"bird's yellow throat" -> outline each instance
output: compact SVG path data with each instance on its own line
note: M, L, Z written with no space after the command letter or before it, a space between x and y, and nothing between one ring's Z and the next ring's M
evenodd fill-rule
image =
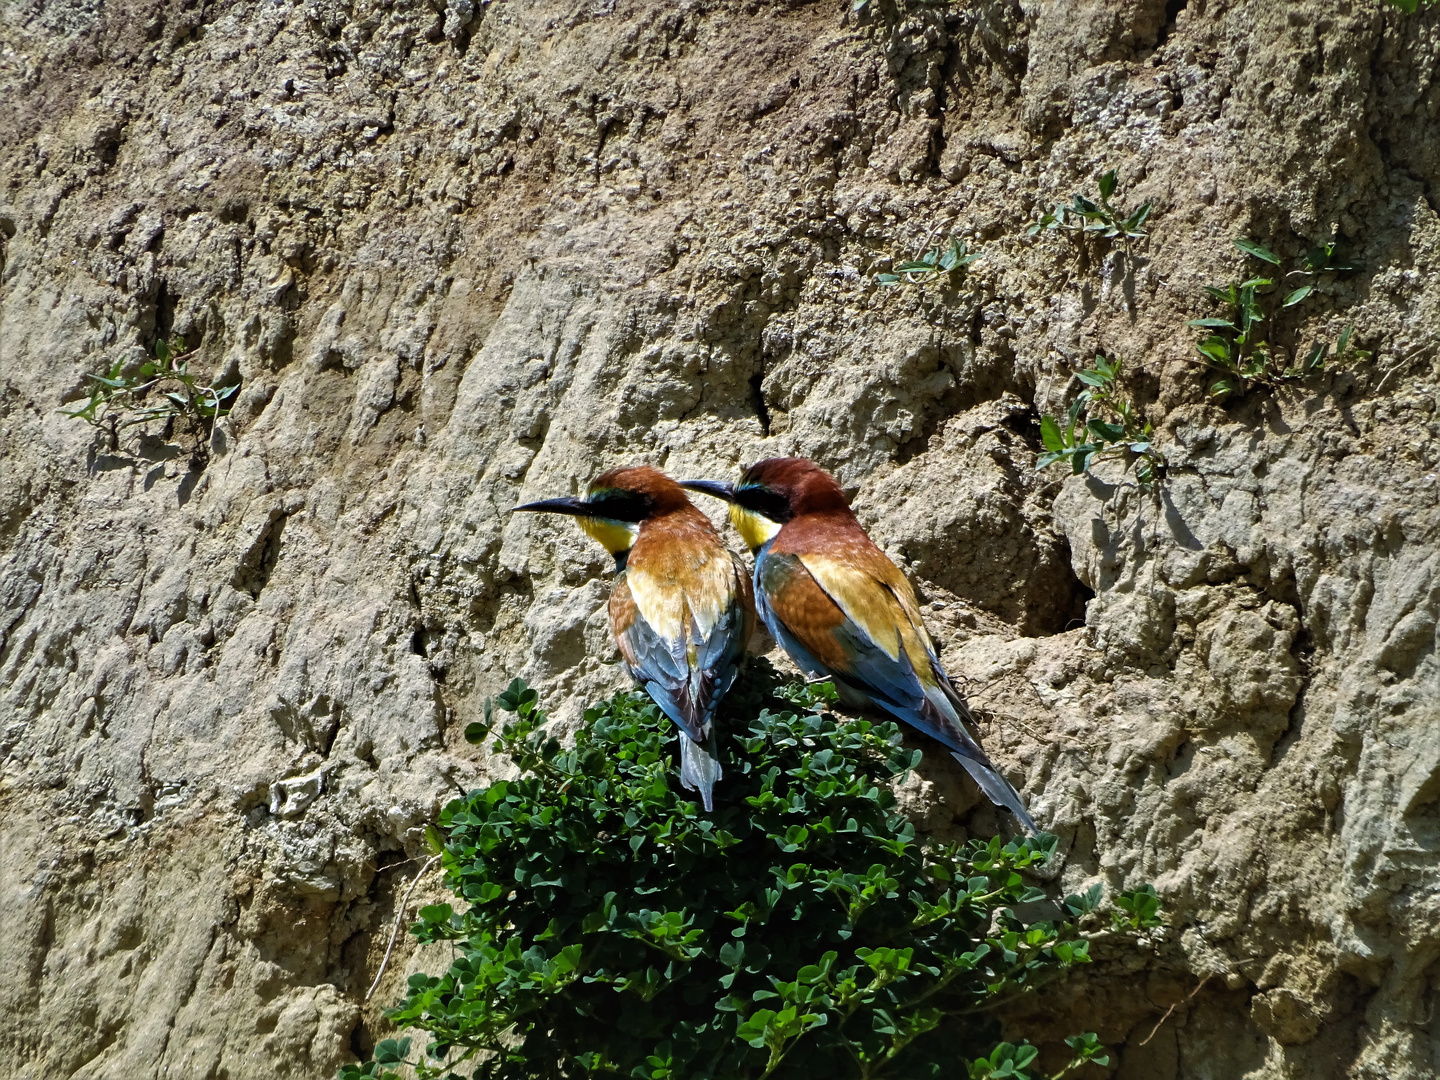
M756 551L777 534L782 526L758 513L745 508L733 502L729 508L730 520L752 552Z
M581 516L577 518L578 524L589 536L604 546L610 554L616 555L630 550L634 543L639 527L637 523L624 522L605 518Z

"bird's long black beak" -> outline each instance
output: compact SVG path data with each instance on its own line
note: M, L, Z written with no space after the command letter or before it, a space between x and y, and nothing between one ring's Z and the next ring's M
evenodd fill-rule
M728 502L735 502L735 497L733 485L722 481L700 480L680 481L680 486L692 490L704 493Z
M588 516L591 512L587 503L583 500L573 497L561 497L524 504L512 508L511 512L547 512L563 514L574 516Z

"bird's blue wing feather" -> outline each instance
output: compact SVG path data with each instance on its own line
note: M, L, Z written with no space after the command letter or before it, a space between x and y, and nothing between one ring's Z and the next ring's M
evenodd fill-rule
M827 596L797 556L770 552L768 545L757 556L755 575L756 606L767 627L790 655L812 676L830 675L845 681L906 721L914 723L925 701L924 691L903 650L898 658L891 658Z
M811 676L830 675L898 718L924 732L959 754L986 760L982 751L957 722L944 715L927 693L904 648L893 658L883 649L827 595L796 555L771 553L767 545L756 558L755 585L757 608L777 641Z
M632 676L644 686L664 712L694 740L700 742L720 700L735 681L745 649L745 610L737 596L704 636L692 622L689 633L696 646L696 665L691 669L686 640L669 641L660 635L637 608L628 626L617 632Z

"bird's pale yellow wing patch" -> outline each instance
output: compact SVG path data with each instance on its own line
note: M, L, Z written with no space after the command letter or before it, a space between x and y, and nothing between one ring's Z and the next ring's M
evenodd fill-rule
M859 629L892 660L899 660L902 648L919 680L927 686L935 683L933 648L923 624L914 592L896 567L888 562L879 569L887 580L883 580L868 568L856 565L846 558L805 552L798 557L815 580Z
M674 642L689 640L692 621L701 639L707 638L733 602L734 577L730 559L722 550L723 557L714 557L706 553L691 560L674 560L631 562L627 574L630 589L640 614L663 640Z

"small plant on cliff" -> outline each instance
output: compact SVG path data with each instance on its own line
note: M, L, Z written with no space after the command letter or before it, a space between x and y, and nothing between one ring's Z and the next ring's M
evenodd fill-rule
M1196 346L1202 365L1218 375L1207 389L1212 398L1223 399L1233 394L1243 394L1254 384L1276 387L1323 373L1329 363L1332 367L1367 360L1372 354L1352 344L1353 326L1347 325L1336 340L1333 356L1329 340L1318 340L1304 351L1297 346L1293 355L1270 339L1286 329L1277 325L1280 316L1312 296L1323 281L1351 268L1338 259L1334 242L1309 249L1289 272L1281 275L1281 259L1266 247L1245 237L1232 242L1242 253L1275 269L1221 287L1207 286L1205 291L1222 305L1223 315L1192 320L1186 325L1207 332Z
M1045 450L1037 460L1037 470L1062 462L1068 463L1074 475L1084 473L1097 461L1117 459L1134 464L1137 481L1142 488L1150 488L1163 473L1164 457L1152 442L1152 427L1117 387L1123 360L1096 354L1094 367L1076 373L1086 389L1079 394L1063 419L1044 415L1041 420L1041 436Z
M1131 241L1145 238L1148 234L1145 225L1153 209L1153 203L1146 201L1126 212L1114 207L1110 201L1118 186L1116 170L1110 169L1099 178L1098 198L1093 200L1076 192L1070 204L1060 203L1029 226L1028 235L1034 236L1044 231L1068 232L1078 239L1095 238L1118 240L1127 247Z
M875 278L880 284L889 286L939 284L943 282L955 286L967 266L983 257L978 253L970 253L966 241L952 237L948 246L924 251L914 259L901 262L893 266L891 271L878 273Z
M208 447L215 420L230 411L229 400L239 387L202 384L188 369L193 352L186 353L184 339L177 336L168 341L157 339L152 358L127 371L125 361L117 361L105 375L86 375L91 382L89 399L78 409L61 411L109 433L109 449L118 451L121 430L156 422L164 423L167 438L176 422L190 421L202 436L200 450Z
M916 762L893 723L841 721L825 712L825 690L779 684L762 665L746 675L725 700L721 722L732 750L713 814L705 814L674 782L672 726L641 693L621 693L589 709L571 748L549 737L535 693L516 681L495 703L512 718L493 744L520 773L449 804L432 839L463 912L446 903L424 908L412 932L423 942L449 942L454 950L446 973L410 976L408 997L389 1016L400 1026L429 1032L423 1054L407 1039L382 1041L369 1062L344 1067L343 1078L391 1077L403 1063L421 1077L505 1078L617 1076L648 1079L949 1077L965 1062L971 1077L1037 1080L1107 1058L1094 1034L1069 1039L1069 1064L1054 1074L1036 1070L1033 1046L997 1043L993 1010L1089 958L1073 919L1027 921L1016 908L1044 897L1023 875L1050 858L1055 837L946 844L923 840L897 811L890 785ZM492 717L465 732L473 742L490 738Z

